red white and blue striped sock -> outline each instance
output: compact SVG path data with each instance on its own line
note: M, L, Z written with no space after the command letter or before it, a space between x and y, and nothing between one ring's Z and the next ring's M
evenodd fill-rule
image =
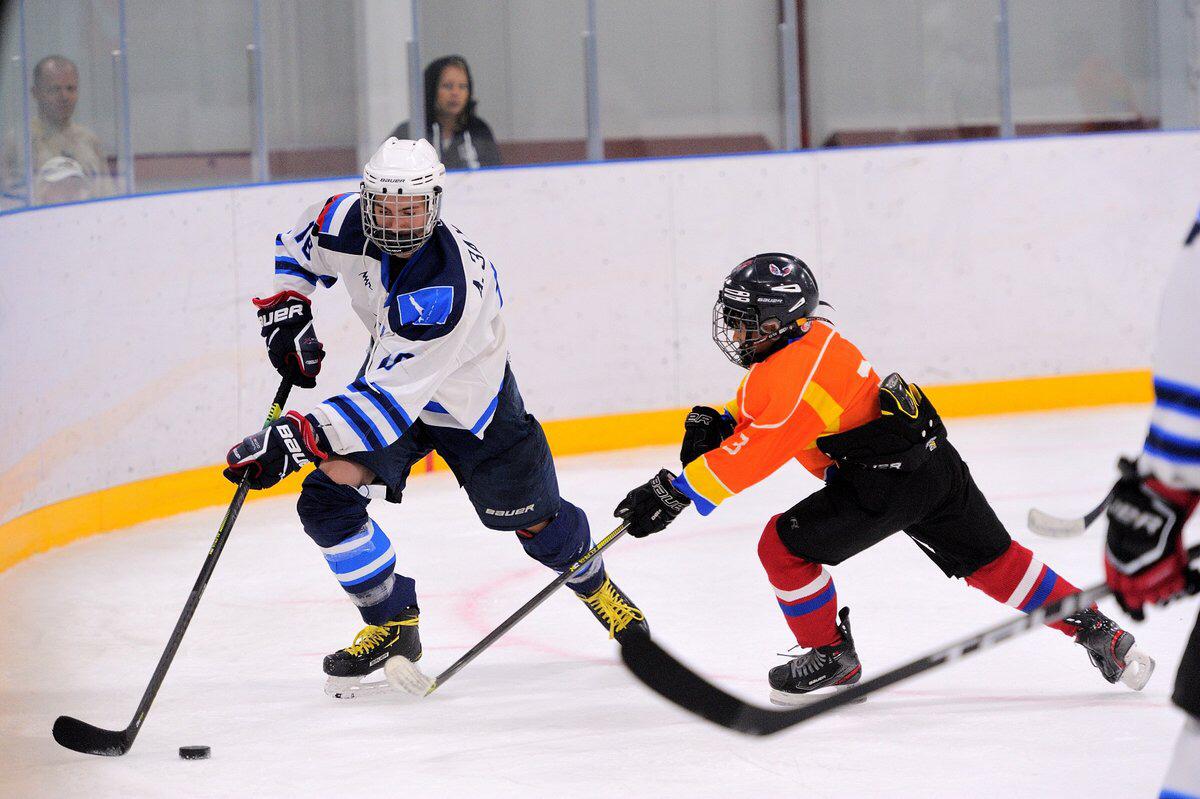
M786 621L800 646L808 648L837 644L841 639L836 620L837 604L836 590L830 574L821 565L795 555L786 548L779 536L776 527L777 515L769 521L760 540L758 552Z
M1029 614L1044 605L1056 602L1071 594L1078 593L1078 589L1035 557L1032 552L1013 540L1006 551L998 558L978 570L966 578L968 584L982 591L994 599ZM1072 637L1077 630L1074 626L1061 621L1048 625Z

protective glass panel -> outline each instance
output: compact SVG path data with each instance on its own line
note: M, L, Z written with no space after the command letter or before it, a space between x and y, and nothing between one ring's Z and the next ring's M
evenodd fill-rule
M78 0L53 3L24 2L25 61L8 61L4 74L5 137L4 142L4 194L8 198L28 196L36 206L111 196L118 189L114 177L118 136L115 90L118 85L112 53L117 48L119 23L117 0ZM30 96L25 104L23 78L29 82ZM28 108L28 125L20 114ZM5 32L6 51L11 40ZM30 157L26 168L26 151Z
M254 33L253 5L246 0L126 0L128 66L133 148L137 191L141 193L177 188L250 182L253 174L252 153L255 127L250 52Z
M363 96L370 96L376 89L374 78L405 80L407 74L402 45L397 43L395 23L407 24L411 16L406 3L360 3L355 0L323 0L319 3L290 0L261 0L265 94L266 139L269 152L269 177L274 180L352 175L361 171L357 147ZM355 66L356 56L378 47L384 48L388 57L362 81ZM361 64L373 63L367 58L359 58Z
M996 22L999 9L997 0L825 0L811 0L805 4L807 122L806 139L814 146L838 146L995 137L999 133L1000 101Z
M502 164L574 161L584 158L586 137L583 40L580 33L586 28L586 8L583 0L463 0L453 3L420 1L420 53L423 71L445 56L458 55L467 63L471 81L470 98L475 104L472 112L464 113L463 73L458 66L436 70L445 86L439 94L435 77L430 73L425 82L436 87L426 98L426 137L438 148L448 169L461 169ZM408 135L406 125L388 132ZM397 45L393 56L400 60L403 51ZM408 121L406 112L396 123Z
M23 81L23 66L19 30L20 9L18 3L1 3L0 8L0 138L0 211L24 207L28 202L25 147L25 111L27 102L31 103L33 98L27 98Z
M1012 107L1017 136L1159 128L1158 53L1156 19L1153 3L1122 0L1058 0L1052 4L1035 0L1013 0L1009 3L1012 76Z
M597 4L600 104L606 159L773 150L783 142L782 80L779 28L778 0L741 0L735 4L718 0L659 0L651 4L639 0L606 0Z

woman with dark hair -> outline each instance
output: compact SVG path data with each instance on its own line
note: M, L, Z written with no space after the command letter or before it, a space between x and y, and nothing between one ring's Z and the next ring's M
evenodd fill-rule
M434 60L424 71L426 137L435 148L447 169L470 169L501 164L500 154L490 127L474 113L476 102L473 96L473 86L468 64L462 56L452 55ZM409 122L403 122L390 135L402 140L411 139Z

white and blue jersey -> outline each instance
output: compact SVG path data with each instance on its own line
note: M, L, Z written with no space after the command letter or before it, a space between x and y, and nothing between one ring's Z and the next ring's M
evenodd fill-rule
M1169 277L1163 295L1155 341L1154 380L1155 404L1139 464L1140 473L1150 474L1169 486L1194 491L1200 490L1200 358L1197 354L1197 343L1200 339L1200 318L1195 303L1200 294L1200 218L1197 218L1188 236Z
M432 426L467 430L481 439L494 414L507 363L506 332L499 312L503 304L496 268L460 230L440 220L429 240L407 260L383 252L363 233L359 193L339 194L306 210L294 228L276 237L275 288L310 295L318 286L329 287L340 279L350 296L352 306L372 336L370 353L361 377L311 410L334 452L341 454L380 450L395 442L416 419Z

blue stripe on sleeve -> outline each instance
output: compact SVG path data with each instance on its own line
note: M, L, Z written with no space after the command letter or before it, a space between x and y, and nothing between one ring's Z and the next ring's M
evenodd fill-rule
M395 406L390 401L385 402L372 385L360 377L348 386L349 390L360 394L368 399L380 412L386 418L398 437L403 435L409 424L406 420L402 410Z
M325 403L338 412L369 450L383 449L386 445L383 437L372 421L342 395L326 399Z
M1157 405L1190 416L1200 417L1200 388L1157 377L1154 381L1155 401Z
M681 474L672 481L673 486L688 496L692 501L695 508L702 516L706 516L710 514L715 510L716 506L693 489L688 482L685 476Z
M491 402L479 419L472 428L470 432L476 434L485 427L495 413L498 403L499 394Z
M1155 425L1151 425L1144 446L1146 450L1167 460L1180 463L1189 464L1200 463L1200 440L1187 438L1170 433Z
M290 275L304 280L314 286L317 284L317 276L297 266L292 266L277 259L275 265L275 273Z

